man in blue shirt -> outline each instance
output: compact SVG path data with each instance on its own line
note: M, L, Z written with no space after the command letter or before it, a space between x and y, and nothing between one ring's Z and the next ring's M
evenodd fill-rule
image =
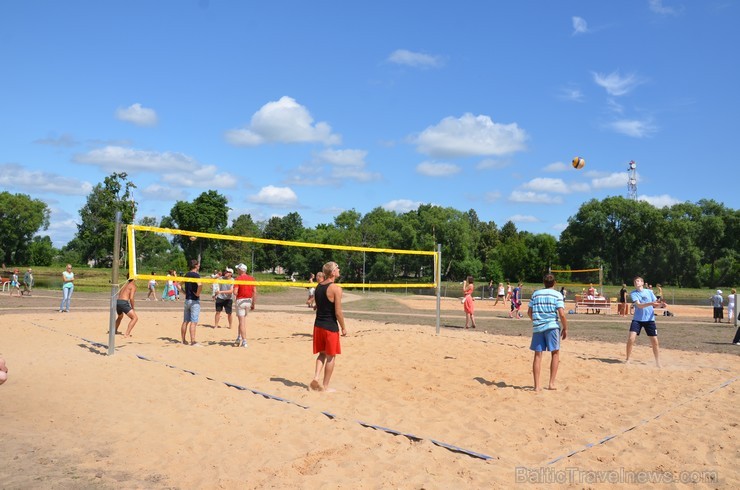
M560 339L566 340L567 334L567 319L564 312L564 300L562 294L554 289L555 279L552 274L546 274L543 279L545 289L541 289L534 292L531 297L528 308L528 316L533 322L533 334L530 348L534 353L533 368L534 388L537 392L542 390L540 379L541 364L544 351L549 350L551 354L550 377L548 389L552 390L556 389L555 383L559 362Z
M640 334L641 330L644 328L648 337L650 338L655 359L656 366L660 369L659 350L659 345L657 335L657 328L655 322L654 307L663 308L667 305L663 301L658 301L652 290L648 289L644 289L644 282L643 278L638 276L634 280L635 290L631 292L631 297L634 308L634 315L630 327L629 335L626 347L626 363L629 363L632 350L636 340L636 336Z

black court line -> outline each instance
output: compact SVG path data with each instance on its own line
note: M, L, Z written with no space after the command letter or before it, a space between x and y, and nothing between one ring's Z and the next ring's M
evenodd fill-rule
M697 399L708 396L717 391L724 388L737 381L740 377L735 377L724 382L705 393L700 393L680 403L675 405L656 415L643 420L634 425L614 434L605 437L595 442L587 444L582 447L560 456L546 463L547 466L552 465L562 460L597 446L602 445L611 440L644 425L658 419L672 411Z
M218 381L204 375L206 379L222 383L227 386L261 396L269 400L285 403L299 407L303 409L312 409L308 406L305 406L291 400L237 384L224 381ZM437 440L428 438L430 442L449 451L466 455L474 458L486 460L496 459L491 456ZM406 437L413 441L421 441L425 439L421 437L411 434L369 423L360 421L354 421L364 427L382 431L395 436L401 435ZM72 334L65 332L60 332L52 328L34 323L30 324L57 333L61 333L88 343L97 347L103 347L107 349L108 345L97 342ZM151 359L139 354L132 354L138 359L150 362L163 364L167 367L185 372L194 376L201 376L197 372L169 364L164 362ZM338 419L339 417L334 414L323 411L320 412L331 419Z

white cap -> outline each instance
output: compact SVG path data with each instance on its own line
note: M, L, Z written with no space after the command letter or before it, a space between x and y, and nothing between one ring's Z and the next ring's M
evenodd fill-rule
M238 271L239 270L246 272L247 271L247 267L245 264L241 263L240 263L235 266L235 267Z
M723 294L721 290L720 291L719 289L715 292L720 295Z
M225 272L233 273L233 269L228 267L225 270Z

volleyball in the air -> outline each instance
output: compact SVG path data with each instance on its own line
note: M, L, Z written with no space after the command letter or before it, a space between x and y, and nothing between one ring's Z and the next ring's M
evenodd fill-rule
M572 160L572 164L573 168L578 169L582 169L585 165L585 161L582 157L576 157Z

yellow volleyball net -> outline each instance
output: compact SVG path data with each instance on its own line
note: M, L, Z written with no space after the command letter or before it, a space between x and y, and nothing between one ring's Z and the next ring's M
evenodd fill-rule
M349 283L342 282L342 288L367 288L384 289L399 288L438 289L440 278L440 251L407 250L339 245L279 240L244 236L226 235L130 224L127 229L128 272L131 279L168 281L174 279L170 276L144 273L140 269L148 270L139 265L140 257L137 253L137 235L144 233L155 233L164 236L185 236L194 241L198 239L207 239L258 244L315 249L323 249L352 252L401 255L429 256L430 264L433 269L433 282L427 283L388 282L384 283L359 282ZM178 276L176 281L183 282L198 282L206 284L222 283L285 287L311 287L312 283L308 282L264 281L265 280L246 281L228 280L206 277L197 279Z

